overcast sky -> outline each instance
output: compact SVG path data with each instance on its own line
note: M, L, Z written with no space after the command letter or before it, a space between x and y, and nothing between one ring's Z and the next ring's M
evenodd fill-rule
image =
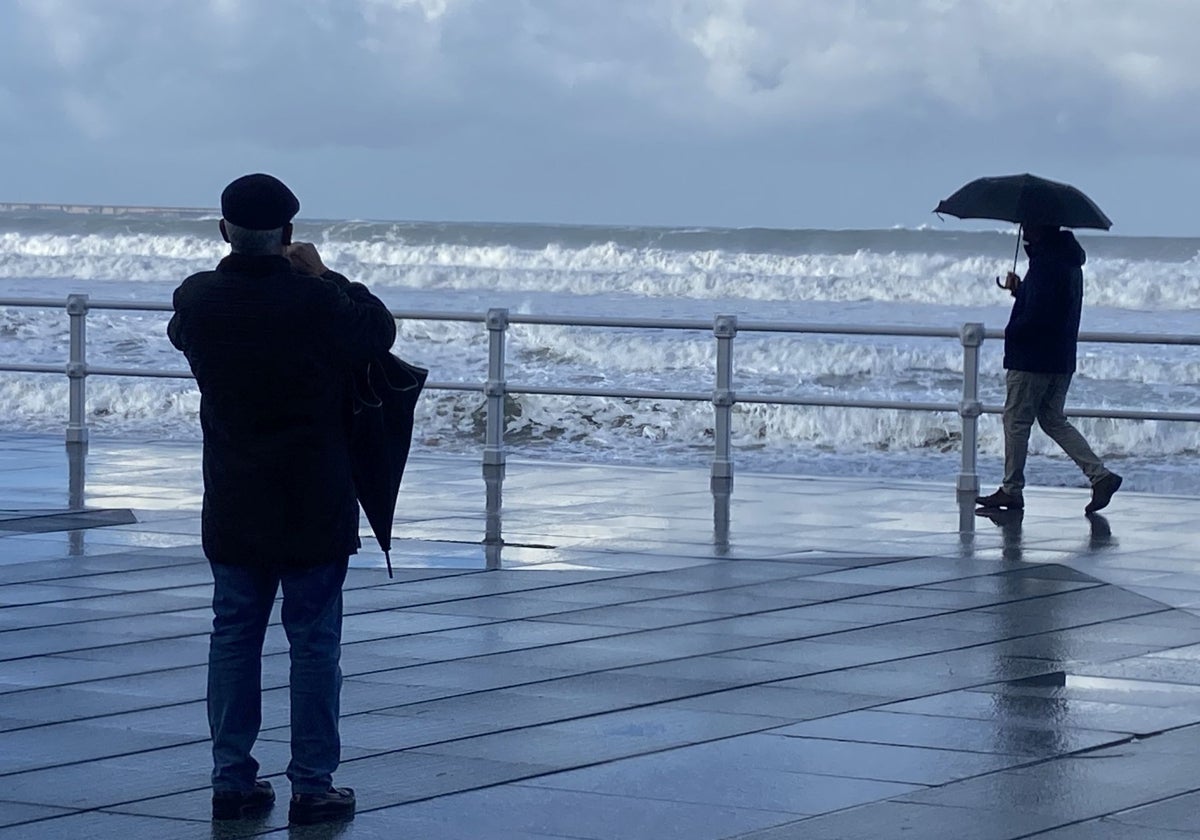
M307 217L843 228L964 224L929 213L938 200L975 176L1027 171L1076 184L1114 219L1114 233L1200 235L1200 3L1195 0L0 0L0 200L213 206L224 183L248 171L271 171L294 187Z

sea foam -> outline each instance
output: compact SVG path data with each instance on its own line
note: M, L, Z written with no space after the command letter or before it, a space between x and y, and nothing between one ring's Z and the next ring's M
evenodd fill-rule
M1011 266L1013 236L939 231L795 231L303 222L296 235L315 241L328 264L370 287L395 309L454 311L476 316L494 306L520 314L711 319L716 314L736 315L743 324L769 320L821 324L904 325L955 329L967 320L1002 327L1011 300L991 279ZM937 403L948 410L929 412L737 404L732 436L739 469L952 477L960 443L963 349L956 338L764 333L742 330L733 344L736 394ZM505 431L513 453L634 463L704 463L712 454L716 345L710 330L616 329L515 323L509 328L507 380L515 391L524 386L691 392L702 401L512 394ZM212 267L227 251L208 220L0 220L0 295L64 300L68 293L165 304L183 276ZM1194 240L1087 239L1085 330L1200 334L1200 265ZM431 382L467 385L469 392L430 389L419 403L417 450L477 453L482 443L488 333L481 323L404 319L395 352L431 369ZM1200 405L1200 359L1194 347L1082 343L1070 402L1072 406L1180 411ZM197 438L199 397L191 380L95 376L88 378L88 421L98 435ZM1199 488L1200 424L1084 419L1077 424L1104 456L1122 461L1136 488ZM96 310L88 318L88 361L93 365L186 371L186 363L165 338L167 314ZM42 309L0 306L0 353L14 362L65 365L69 330L61 303ZM60 434L67 420L67 378L57 375L1 374L0 393L7 428ZM981 351L981 398L987 406L1003 402L1002 342L988 339ZM1037 480L1071 482L1080 478L1049 440L1036 431L1031 450L1055 467ZM1004 449L998 418L987 414L980 422L980 463L996 470Z

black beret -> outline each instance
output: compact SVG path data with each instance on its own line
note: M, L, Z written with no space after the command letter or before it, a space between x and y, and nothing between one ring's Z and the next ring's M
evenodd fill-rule
M299 200L283 182L270 175L258 173L243 176L230 183L223 191L221 197L221 209L223 218L234 225L251 230L272 230L285 227L299 211Z

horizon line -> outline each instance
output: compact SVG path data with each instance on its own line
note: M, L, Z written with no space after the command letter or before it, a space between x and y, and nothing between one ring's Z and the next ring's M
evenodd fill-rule
M39 211L53 211L81 215L114 215L130 213L178 213L199 214L220 213L219 208L138 205L93 204L76 202L44 202L2 201L0 205L0 212L10 212L26 210Z

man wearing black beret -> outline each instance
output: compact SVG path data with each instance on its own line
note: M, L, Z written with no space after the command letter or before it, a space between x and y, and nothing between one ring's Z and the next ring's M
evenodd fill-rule
M340 758L339 717L342 590L350 556L358 549L358 509L349 456L352 373L393 344L396 325L386 306L363 286L327 269L312 243L292 243L293 221L300 203L288 187L271 175L251 174L232 181L221 194L221 234L232 250L214 269L187 277L175 292L168 336L187 359L200 389L204 488L201 539L214 576L213 621L208 668L208 713L213 745L212 816L218 820L260 816L272 807L275 797L270 783L257 777L258 764L251 754L261 723L261 661L264 638L277 591L283 589L281 617L290 645L291 760L286 770L292 788L289 822L305 824L353 818L355 793L331 783Z

